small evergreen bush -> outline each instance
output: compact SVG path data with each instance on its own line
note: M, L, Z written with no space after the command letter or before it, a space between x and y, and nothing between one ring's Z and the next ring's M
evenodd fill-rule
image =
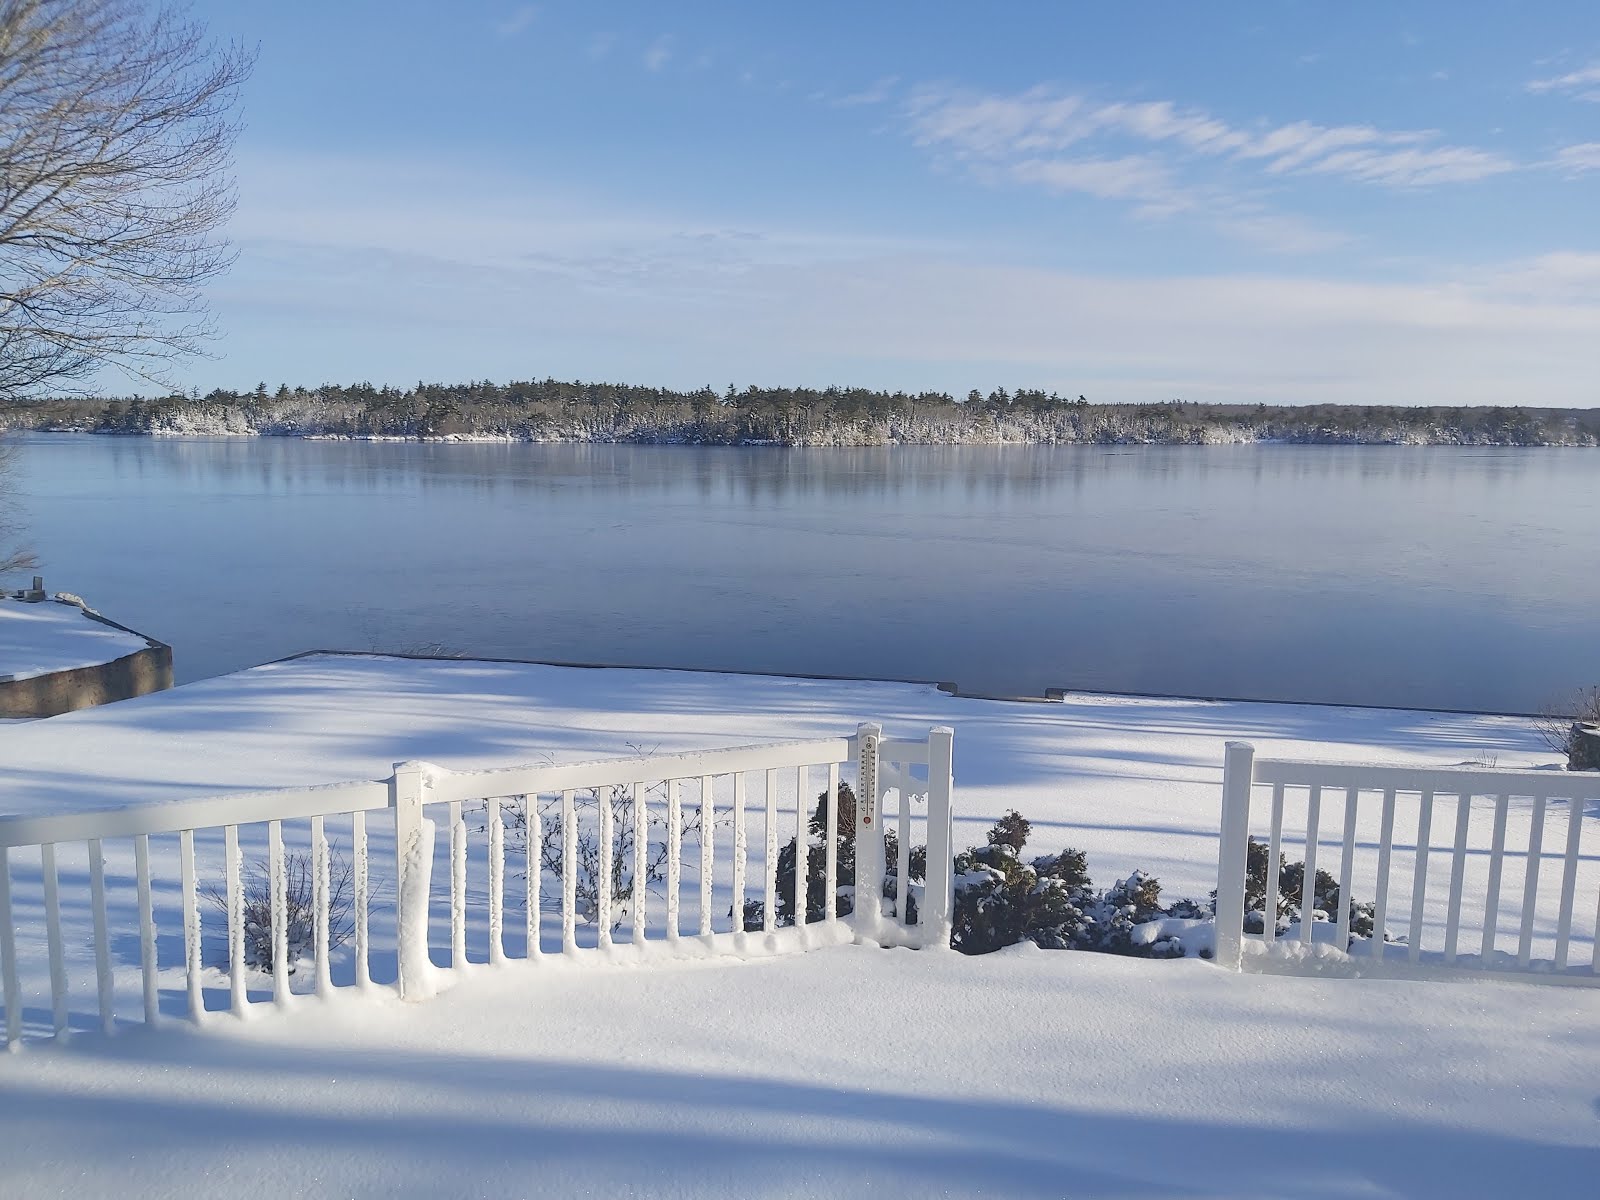
M1269 846L1251 837L1247 850L1244 930L1251 933L1264 933ZM1283 934L1292 923L1303 920L1304 861L1280 861L1275 933ZM1337 921L1341 900L1339 883L1331 874L1318 868L1313 882L1311 912L1304 919L1312 921ZM1371 902L1351 901L1350 932L1352 937L1371 938L1374 929L1375 907Z
M962 851L955 859L955 897L952 945L965 954L985 954L1026 940L1046 949L1083 949L1145 957L1176 957L1185 952L1177 938L1141 939L1135 927L1176 914L1160 905L1160 883L1139 871L1101 893L1094 892L1083 850L1071 849L1025 861L1020 857L1031 829L1029 822L1014 810L1007 812L988 833L987 845ZM1199 909L1190 902L1182 916Z
M856 796L849 783L841 782L838 787L837 818L834 833L836 840L836 910L839 917L853 913L856 899ZM805 923L814 923L824 919L826 892L826 855L827 792L819 793L816 806L808 822L806 901ZM795 890L797 859L797 839L792 838L780 849L776 869L776 925L790 926L796 923ZM886 866L882 893L892 913L897 893L898 877L898 840L894 830L883 832ZM744 906L743 926L746 931L761 931L766 913L762 901L748 900ZM911 847L908 874L910 885L920 884L925 877L926 846ZM916 887L907 886L907 921L914 924L917 919Z

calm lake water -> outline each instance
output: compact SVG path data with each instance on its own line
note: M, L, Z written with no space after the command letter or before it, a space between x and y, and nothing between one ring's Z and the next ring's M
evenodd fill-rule
M50 588L77 592L111 617L173 643L180 682L210 676L312 648L409 650L435 644L464 655L957 681L964 691L1038 695L1047 687L1521 711L1600 678L1600 453L1592 450L1321 447L894 448L870 450L336 443L283 439L177 440L37 435L21 440L21 509Z

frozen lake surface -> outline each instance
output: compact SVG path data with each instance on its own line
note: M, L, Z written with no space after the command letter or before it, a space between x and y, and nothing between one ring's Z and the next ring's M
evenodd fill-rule
M50 586L75 591L116 620L173 643L180 683L314 648L450 651L478 656L956 681L966 692L1038 695L1047 687L1526 712L1600 677L1600 639L1593 636L1600 455L1590 450L1361 447L983 447L844 450L311 442L287 439L177 440L41 435L25 438L20 489L29 533Z

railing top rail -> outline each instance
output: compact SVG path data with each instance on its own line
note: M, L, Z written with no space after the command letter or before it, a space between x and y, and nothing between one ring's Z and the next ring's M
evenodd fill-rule
M1357 764L1311 760L1256 758L1252 777L1256 784L1329 787L1412 792L1431 791L1444 794L1542 796L1552 798L1585 800L1600 799L1600 772L1513 770L1473 767L1437 767L1382 764Z
M909 765L926 765L929 761L928 743L924 740L916 740L885 738L880 741L879 746L880 758L885 761Z
M135 806L49 814L0 816L0 848L152 834L382 809L392 803L388 780L347 782L190 799ZM555 765L528 765L460 772L429 765L427 803L581 789L618 783L642 782L849 761L856 749L855 737L771 743L699 752L640 756Z
M387 782L358 781L306 787L207 797L127 807L74 812L0 817L0 847L8 848L52 843L164 833L273 820L332 815L386 808L391 801Z
M682 754L662 754L551 765L532 765L458 772L432 767L426 802L464 801L489 797L546 793L636 782L655 782L699 776L714 776L746 771L847 762L855 752L855 737L772 743Z

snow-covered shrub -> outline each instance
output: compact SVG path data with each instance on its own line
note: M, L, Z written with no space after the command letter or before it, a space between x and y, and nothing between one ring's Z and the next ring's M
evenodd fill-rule
M1244 930L1251 933L1264 933L1269 847L1252 837L1247 846ZM1282 934L1293 923L1303 918L1304 861L1280 861L1275 932ZM1318 869L1313 882L1311 910L1305 919L1313 921L1337 920L1341 899L1339 883L1329 872ZM1375 906L1371 903L1352 900L1349 931L1353 937L1371 938L1374 928Z
M841 782L838 789L837 818L834 833L836 840L836 913L842 917L854 912L856 886L856 797L849 783ZM827 792L821 792L808 824L806 899L806 924L825 920ZM777 901L775 923L781 927L796 924L795 887L798 850L797 839L792 838L780 849L775 873ZM886 867L882 893L892 914L897 891L898 875L898 840L893 830L883 832ZM915 846L910 849L908 876L911 884L920 884L925 876L926 846ZM763 928L765 912L761 901L746 901L743 918L746 931L758 931ZM908 922L917 921L917 887L907 887Z
M299 961L313 957L315 949L315 876L313 855L305 852L290 852L284 857L285 911L288 974L295 974ZM244 961L247 967L263 971L273 970L273 911L270 863L262 859L245 865L241 877L243 905ZM343 945L353 933L352 917L354 868L333 846L329 850L328 943L330 951ZM213 884L202 889L203 898L227 919L230 910L226 890ZM218 966L226 969L230 966L226 950Z
M990 846L1006 845L1019 854L1031 832L1031 823L1014 809L1008 811L1000 818L986 835Z
M1024 861L1021 855L1031 826L1014 809L1001 818L987 836L987 845L962 851L955 859L955 898L952 946L966 954L984 954L1026 940L1046 949L1085 949L1147 957L1172 957L1185 953L1177 937L1145 937L1136 932L1139 925L1199 911L1199 906L1185 901L1182 914L1160 906L1160 885L1153 877L1138 871L1101 894L1094 892L1083 851L1072 849Z
M1141 871L1136 871L1095 898L1089 910L1092 919L1085 927L1078 948L1142 957L1181 957L1185 950L1178 938L1148 938L1138 932L1139 927L1181 914L1160 904L1161 886L1156 878ZM1180 901L1185 913L1196 907L1192 902Z
M1088 918L1084 908L1091 898L1083 853L1074 850L1024 863L1019 852L1025 846L1029 825L1014 811L1007 813L990 832L987 845L964 850L955 857L952 946L966 954L984 954L1028 939L1045 948L1071 948L1077 941Z

